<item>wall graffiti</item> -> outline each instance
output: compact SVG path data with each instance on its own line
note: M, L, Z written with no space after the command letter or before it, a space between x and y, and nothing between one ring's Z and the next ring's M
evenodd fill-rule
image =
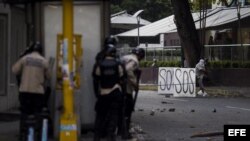
M165 67L161 67L159 68L158 83L158 93L161 94L173 94L175 98L176 97L195 97L196 88L195 69L193 68L177 68Z

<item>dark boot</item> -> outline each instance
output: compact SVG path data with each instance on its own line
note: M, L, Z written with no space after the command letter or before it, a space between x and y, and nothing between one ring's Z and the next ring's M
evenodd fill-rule
M126 134L122 135L122 139L127 139L125 140L129 139L132 139L133 138L131 134L132 133L127 132Z
M107 141L116 141L116 136L114 135L109 136L107 137Z
M94 140L92 141L100 141L100 137L95 135L94 138Z
M126 120L126 124L125 122L126 126L123 131L122 135L122 139L132 139L132 136L130 132L129 133L130 126L130 122L129 118L124 119Z

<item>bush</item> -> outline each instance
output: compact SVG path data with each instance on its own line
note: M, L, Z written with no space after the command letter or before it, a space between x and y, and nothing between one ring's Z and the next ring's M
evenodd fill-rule
M221 61L222 68L231 68L231 62L227 61L223 61L222 63Z
M238 67L242 66L240 62L232 62L232 68L240 68Z
M215 62L211 62L211 64L210 68L221 68L222 65L221 64L223 63L216 61Z
M249 61L247 62L242 63L241 67L244 68L250 68L250 62Z
M180 67L181 66L181 62L177 61L159 61L157 62L156 63L156 67ZM151 67L153 63L153 61L141 61L140 64L141 67Z

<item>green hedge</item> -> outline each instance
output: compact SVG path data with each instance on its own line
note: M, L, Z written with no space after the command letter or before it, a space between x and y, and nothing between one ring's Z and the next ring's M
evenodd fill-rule
M177 61L159 61L156 63L156 67L180 67L181 66L181 62ZM151 67L153 63L153 61L141 61L140 64L141 67Z
M212 61L208 63L208 67L211 68L250 68L250 61L243 62L239 61L231 61L233 62L229 61Z
M146 54L148 55L146 56L155 56L153 55L158 56L163 56L161 55L168 56L181 56L181 51L179 50L171 50L173 51L169 50L163 50L165 51L159 50L147 50Z
M250 61L243 62L239 61L232 61L234 62L228 61L210 61L209 63L208 61L207 67L210 68L250 68ZM179 61L159 61L156 63L156 67L181 67L181 62ZM140 64L141 67L152 67L153 61L141 61Z

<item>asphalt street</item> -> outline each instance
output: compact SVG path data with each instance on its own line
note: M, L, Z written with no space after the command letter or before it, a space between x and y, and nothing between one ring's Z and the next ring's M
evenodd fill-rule
M136 107L132 118L133 126L132 130L135 138L140 141L223 141L223 136L201 137L191 138L192 135L203 133L223 132L223 126L226 124L250 124L250 98L236 97L232 98L218 97L209 97L181 98L167 97L164 95L160 95L155 91L140 91L137 101ZM0 141L18 141L18 120L16 119L11 120L5 119L5 121L0 121ZM82 141L89 141L93 140L93 135L90 131L88 134L83 134L81 138Z
M224 128L222 127L227 124L250 124L250 98L244 98L240 97L236 98L225 98L221 97L219 98L209 97L181 98L167 97L164 95L158 95L157 92L151 91L141 91L140 95L138 96L138 100L135 111L133 116L133 120L134 124L142 129L141 134L139 134L139 139L142 140L167 141L202 141L206 140L211 141L223 141L223 136L216 136L191 138L191 136L202 133L206 133L223 132Z

